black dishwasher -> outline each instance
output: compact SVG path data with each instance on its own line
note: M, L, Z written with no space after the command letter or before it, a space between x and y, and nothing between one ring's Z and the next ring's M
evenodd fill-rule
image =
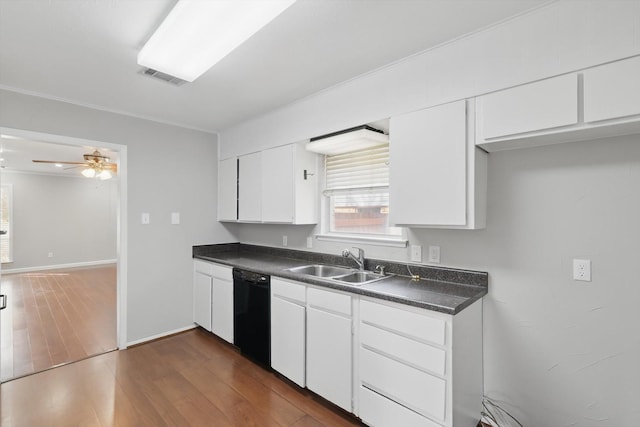
M234 345L238 347L242 354L265 366L270 368L270 276L249 271L233 268L234 288Z

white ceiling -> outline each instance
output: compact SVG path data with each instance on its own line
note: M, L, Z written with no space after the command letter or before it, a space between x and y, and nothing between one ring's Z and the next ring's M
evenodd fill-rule
M69 101L75 103L212 132L220 130L400 59L493 24L547 2L547 0L299 0L271 23L193 83L178 87L140 75L136 59L138 51L174 4L176 0L103 0L81 1L55 0L0 0L0 87Z

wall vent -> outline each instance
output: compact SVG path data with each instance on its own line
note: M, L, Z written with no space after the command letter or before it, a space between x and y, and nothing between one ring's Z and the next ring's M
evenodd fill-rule
M139 73L143 75L157 79L174 85L179 86L187 82L187 81L183 80L179 78L150 68L144 67Z

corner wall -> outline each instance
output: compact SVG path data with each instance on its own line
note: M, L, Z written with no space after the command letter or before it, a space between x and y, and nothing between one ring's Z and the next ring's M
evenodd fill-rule
M213 135L46 99L0 90L0 126L31 131L89 139L127 146L128 213L127 342L138 341L192 326L192 245L236 241L225 227L216 221L217 173L217 136ZM170 212L180 212L181 225L170 225ZM151 213L151 223L144 226L140 224L141 212Z

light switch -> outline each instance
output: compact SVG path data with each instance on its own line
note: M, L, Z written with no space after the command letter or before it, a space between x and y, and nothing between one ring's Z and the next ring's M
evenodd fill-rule
M428 262L433 263L440 263L440 246L429 246L428 251Z
M141 216L141 222L143 225L147 225L150 224L150 214L148 213L142 213Z
M180 224L180 213L178 212L175 212L171 213L171 223L172 225L176 225Z
M418 245L411 245L410 251L410 257L412 262L416 262L421 263L422 261L422 246Z

